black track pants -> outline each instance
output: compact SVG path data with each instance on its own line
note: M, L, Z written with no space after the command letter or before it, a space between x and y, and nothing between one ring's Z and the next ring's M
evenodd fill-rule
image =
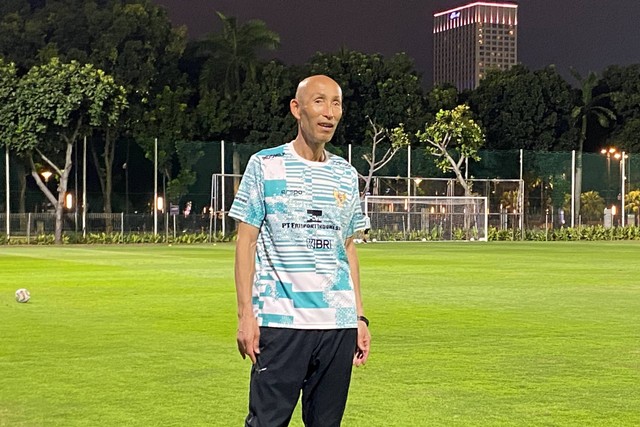
M357 337L357 329L320 330L302 330L262 327L260 339L260 354L252 368L250 386L249 413L245 422L245 427L284 427L288 425L302 390L302 403L303 421L307 427L339 427L346 404Z

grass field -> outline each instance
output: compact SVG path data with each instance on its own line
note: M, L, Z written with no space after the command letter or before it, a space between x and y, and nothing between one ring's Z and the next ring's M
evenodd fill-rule
M521 243L494 242L490 243L421 243L360 245L364 298L373 336L372 356L365 367L355 370L344 426L640 426L640 242ZM235 347L235 297L232 278L233 244L210 246L123 246L0 247L0 426L241 426L246 412L249 363L241 359ZM33 299L27 304L14 303L13 292L21 286L30 289ZM291 426L302 426L297 412Z

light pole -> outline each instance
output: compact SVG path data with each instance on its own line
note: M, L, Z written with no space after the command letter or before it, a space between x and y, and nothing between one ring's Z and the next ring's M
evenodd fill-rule
M625 227L626 215L625 207L626 175L626 160L629 156L623 151L621 155L620 161L621 181L621 226Z
M610 166L611 162L611 158L612 154L617 160L620 156L620 154L615 147L605 148L601 149L601 154L605 155L607 160L607 204L611 203L611 168Z

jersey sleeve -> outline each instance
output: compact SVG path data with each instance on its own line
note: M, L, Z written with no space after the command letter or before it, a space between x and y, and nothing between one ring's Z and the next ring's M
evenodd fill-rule
M350 203L351 203L351 212L352 214L350 223L345 236L350 237L354 235L356 231L364 230L370 228L369 219L362 211L361 201L360 200L357 173L355 173L352 185L352 191Z
M263 184L263 172L261 163L258 157L254 155L250 158L239 187L228 215L235 219L260 228L265 217L264 187Z

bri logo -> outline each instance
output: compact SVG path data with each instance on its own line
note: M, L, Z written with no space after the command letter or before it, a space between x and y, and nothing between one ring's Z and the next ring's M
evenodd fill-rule
M333 245L332 246L332 241L329 239L324 239L311 238L307 239L307 248L310 249L332 249Z

